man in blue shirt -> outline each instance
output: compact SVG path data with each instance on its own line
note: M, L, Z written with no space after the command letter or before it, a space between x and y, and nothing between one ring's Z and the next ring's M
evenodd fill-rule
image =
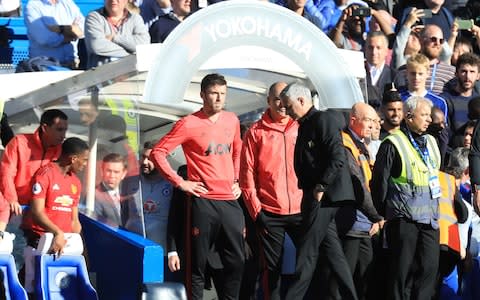
M39 56L43 56L52 57L58 60L64 67L75 68L78 62L77 47L77 42L79 38L83 38L84 17L76 4L71 0L29 0L24 11L27 34L30 41L30 45L29 50L31 58Z
M326 32L326 31L331 24L331 20L334 14L334 11L336 6L334 0L306 0L304 6L304 13L309 16L306 18L313 23L322 30ZM272 2L277 4L289 8L289 0L276 0Z

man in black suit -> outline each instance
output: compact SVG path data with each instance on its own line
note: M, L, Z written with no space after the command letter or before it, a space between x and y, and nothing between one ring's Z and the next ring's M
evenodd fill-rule
M365 67L367 72L367 80L368 102L371 105L375 108L379 107L381 103L385 84L393 81L395 77L395 70L386 64L386 58L388 54L388 37L381 31L373 31L368 34L364 50L366 61Z
M356 293L350 269L344 255L335 224L335 217L338 207L355 199L347 162L347 158L340 131L345 125L343 117L332 111L319 111L313 107L310 89L297 83L291 83L283 90L280 97L288 114L299 122L299 127L294 156L294 165L298 180L299 187L303 190L303 197L301 207L302 220L304 228L303 234L298 242L296 269L293 282L287 292L286 299L303 299L312 278L318 260L320 245L324 251L332 271L339 283L342 299L358 299Z
M125 226L128 216L128 202L134 200L130 196L125 196L125 192L121 188L121 183L127 173L127 164L125 158L121 155L117 153L109 153L103 159L101 165L101 170L102 182L96 187L95 196L95 214L98 220L113 227Z

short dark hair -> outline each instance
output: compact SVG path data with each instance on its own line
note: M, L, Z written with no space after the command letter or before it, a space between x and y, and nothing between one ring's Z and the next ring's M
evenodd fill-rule
M68 116L62 111L57 109L50 109L45 111L44 111L40 119L40 124L47 124L45 125L50 126L54 123L55 119L59 118L63 120L68 120Z
M118 162L123 163L124 167L127 168L127 162L125 158L125 157L118 153L110 153L106 155L105 155L102 160L103 163L113 163Z
M464 53L458 57L456 64L456 68L457 72L458 70L462 65L466 65L477 66L477 68L480 72L480 59L476 54L472 53Z
M144 149L153 149L155 145L156 144L152 141L146 141L143 146Z
M211 73L213 74L209 74L204 77L203 78L201 82L201 91L204 92L211 86L215 85L219 85L222 86L227 85L227 81L225 79L223 75L216 73Z
M75 155L80 154L87 150L89 150L89 147L87 143L81 139L76 137L70 137L65 140L62 145L62 156L64 156Z
M385 44L388 48L389 41L387 35L382 31L370 31L367 35L367 40L369 40L376 37L382 37L384 40L386 44Z
M468 120L465 124L465 131L468 128L472 128L473 126L473 129L476 125L477 123L477 120Z

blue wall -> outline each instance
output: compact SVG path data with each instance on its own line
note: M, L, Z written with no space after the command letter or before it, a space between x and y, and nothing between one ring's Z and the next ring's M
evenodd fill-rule
M131 300L139 299L143 283L163 282L164 276L163 272L164 268L164 252L161 246L136 234L120 229L115 229L83 215L80 217L86 250L89 272L96 272L96 289L100 299Z

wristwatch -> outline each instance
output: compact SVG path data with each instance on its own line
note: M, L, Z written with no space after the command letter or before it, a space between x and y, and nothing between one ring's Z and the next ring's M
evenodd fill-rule
M319 183L315 185L314 191L318 193L319 192L324 192L326 191L328 186L324 184Z
M4 237L4 231L0 231L0 238L3 239Z

